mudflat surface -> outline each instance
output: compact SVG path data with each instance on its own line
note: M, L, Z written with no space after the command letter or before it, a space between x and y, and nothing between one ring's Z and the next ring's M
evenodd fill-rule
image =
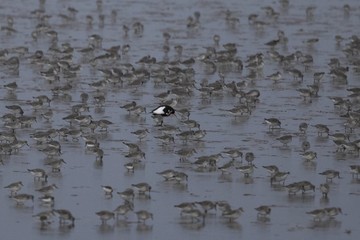
M2 145L0 172L0 193L1 239L18 239L29 236L38 239L97 239L101 238L152 239L235 239L306 239L356 239L359 234L360 211L358 207L360 188L358 179L352 177L350 165L360 164L357 152L338 151L332 137L325 134L319 135L315 124L326 124L330 134L345 133L347 109L336 108L329 97L340 97L351 100L353 112L358 109L358 99L346 90L359 86L359 72L354 63L359 60L358 48L352 55L346 52L354 38L350 37L359 34L360 7L358 1L292 1L287 5L281 1L122 1L48 1L44 5L34 0L4 0L0 7L0 49L8 49L8 55L1 57L0 76L1 80L0 97L0 114L14 113L5 106L20 105L26 115L37 118L30 126L13 127L17 140L27 140L29 145L7 155L6 146ZM61 145L61 155L48 156L38 149L46 148L46 143L38 144L31 136L38 131L66 128L83 131L83 136L92 132L76 123L70 125L63 118L72 113L72 106L81 104L81 93L87 93L89 112L80 112L96 121L104 119L112 122L107 131L96 128L94 134L104 153L102 165L97 161L94 152L86 150L84 138L75 139L53 136ZM164 118L164 125L174 126L174 142L164 143L158 138L164 132L151 117L151 110L161 104L161 100L155 96L168 90L173 93L164 100L176 99L174 110L186 108L190 111L190 119L195 120L207 134L201 139L182 140L178 134L190 130L182 121L181 114ZM139 224L133 211L128 213L128 218L111 219L104 225L95 213L101 210L113 210L124 201L116 194L141 182L147 182L152 188L150 195L139 195L135 190L134 211L145 210L153 213L153 218ZM185 202L197 202L205 200L228 202L233 209L241 207L245 210L240 217L230 222L223 217L220 209L208 211L204 222L181 217L179 209L173 206ZM247 178L235 168L248 163L238 158L229 173L223 174L216 168L230 161L230 157L224 154L216 163L216 167L199 169L193 163L200 157L224 152L229 148L236 148L245 153L254 152L256 169ZM223 44L236 43L236 56L244 63L244 69L240 70L210 58L217 69L210 69L201 59L207 47L214 47L217 52L225 50ZM275 165L282 171L290 171L284 185L305 180L315 185L315 190L290 196L283 185L271 185L269 175L262 166ZM255 89L261 93L258 99L251 107L251 115L234 116L228 111L241 103L223 84L245 82L237 87L238 91L248 92ZM69 209L75 217L75 225L59 224L57 214L42 223L32 216L52 209ZM130 73L113 84L102 71L120 67L124 75L130 63L135 70L144 69L151 74L149 78L138 78ZM18 206L4 186L20 180L24 185L18 193L34 194L34 202L28 201ZM66 61L72 66L80 65L81 69L71 71L69 75L62 70L57 73L58 80L47 80L41 74L59 61ZM313 62L305 68L302 57L286 65L273 59L270 53L275 51L286 57L298 51L313 58ZM135 160L128 157L129 149L123 142L137 144L146 157L135 165L135 172L128 172L124 165ZM175 89L184 85L180 78L173 83L171 66L194 72L185 76L191 84L186 87L188 94L174 95ZM333 218L324 217L320 222L305 212L328 207L340 207L343 213ZM318 95L303 99L298 90L314 84L313 76L315 72L326 72L318 87ZM332 78L329 64L331 58L338 58L341 66L349 68L346 81ZM329 169L340 171L340 177L328 182L330 190L327 198L322 197L319 186L327 180L319 173ZM56 200L53 206L46 206L37 199L43 195L37 189L54 183L57 187L52 194ZM188 174L188 182L165 181L157 172L172 169ZM257 69L254 78L246 60L251 56L262 52L264 66ZM308 162L303 159L301 145L304 140L311 144L310 150L317 153L317 159ZM27 169L44 168L49 175L48 182L35 181ZM90 43L89 37L96 33L104 40L90 53L81 53ZM93 59L106 53L105 49L120 45L118 59ZM133 101L147 109L138 115L131 113L120 107ZM220 90L208 92L200 87L220 80L219 72L224 78ZM273 209L267 218L257 218L256 206L267 205ZM281 128L270 131L263 118L278 118L281 122ZM47 163L61 158L65 161L60 172L53 172ZM180 161L177 151L184 148L197 150L185 161ZM34 106L34 96L46 95L51 101L50 105ZM277 39L279 30L283 31L288 41L279 43L272 47L265 44ZM304 76L302 81L293 78L285 69L298 68ZM7 60L14 56L20 59L18 71L11 70ZM349 143L360 138L356 125L352 132L347 131ZM138 61L148 55L157 59L157 64L143 64ZM133 132L140 129L148 129L148 135L140 141ZM105 196L102 185L109 185L114 188L113 197ZM3 120L1 136L12 132L12 127ZM192 58L196 61L191 66L163 62L183 61ZM277 138L287 134L293 135L286 147ZM188 18L196 12L200 13L199 22L192 25ZM298 127L302 121L309 125L306 134L300 134ZM40 49L48 61L34 59L33 54ZM283 75L276 83L267 77L278 71ZM257 14L258 26L248 20L249 14ZM138 22L144 26L143 32L136 33L133 26ZM6 28L8 15L14 19L12 29ZM53 89L71 84L71 89L57 92ZM177 44L183 47L182 55L178 56L174 48ZM54 115L47 121L43 116L50 108ZM17 82L17 89L9 90L4 85ZM221 37L217 47L212 39L216 33ZM104 96L105 101L99 105L94 97ZM51 39L51 30L57 31L57 41ZM69 43L74 50L67 53L65 43ZM127 43L131 47L127 53L121 51ZM87 23L87 16L93 16L92 26ZM38 25L37 40L31 36ZM163 33L171 34L167 43L164 38ZM156 77L160 73L166 77L163 81ZM130 28L126 37L123 24ZM102 25L98 17L103 14L105 18ZM102 87L93 86L100 81L104 81ZM73 16L68 7L78 10ZM344 39L337 44L335 35ZM170 50L164 54L164 46ZM24 53L19 47L27 47ZM351 7L346 12L345 4ZM37 24L44 24L45 30ZM117 15L111 15L113 9Z

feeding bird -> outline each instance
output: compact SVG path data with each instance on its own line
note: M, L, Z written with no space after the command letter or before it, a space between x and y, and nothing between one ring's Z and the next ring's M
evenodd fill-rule
M173 114L175 114L175 109L170 106L166 105L161 105L159 106L150 112L154 115L169 116Z

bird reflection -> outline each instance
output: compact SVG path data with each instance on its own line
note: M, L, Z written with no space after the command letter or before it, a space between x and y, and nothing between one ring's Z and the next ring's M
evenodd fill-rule
M183 221L184 222L180 222L180 225L187 230L194 230L198 231L204 228L205 227L205 223L201 221L199 222Z
M138 223L136 227L136 231L141 232L147 232L152 231L153 227L153 225L149 225L145 223L141 222L139 223Z
M234 230L238 230L238 231L242 230L242 225L236 221L226 221L224 224L230 229Z
M310 229L321 228L341 228L342 222L338 220L330 218L329 219L322 221L312 221L309 227Z
M102 233L106 233L114 231L114 225L112 224L105 223L101 223L98 228L98 232L104 234Z
M260 223L267 223L271 221L270 217L264 216L259 216L258 214L257 219L257 221Z

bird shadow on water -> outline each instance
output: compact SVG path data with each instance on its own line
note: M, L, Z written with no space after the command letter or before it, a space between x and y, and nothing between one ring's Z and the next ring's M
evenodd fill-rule
M286 145L283 145L279 146L272 146L277 149L283 153L285 154L287 153L291 153L292 149L291 146Z
M103 160L101 159L99 160L95 160L93 163L93 167L96 169L102 169L103 165Z
M254 182L254 178L250 176L246 176L248 177L242 177L237 180L237 182L239 182L245 184L253 184Z
M30 202L29 205L21 204L15 204L14 207L15 208L19 211L26 213L32 213L34 209L34 205L30 205Z
M102 234L112 232L114 231L114 225L111 225L107 223L103 223L99 225L98 228L98 232Z
M137 115L127 114L128 115L124 115L126 116L124 117L127 122L132 123L145 123L146 119L146 117Z
M265 216L257 216L256 221L257 219L256 223L261 225L262 226L272 225L271 224L271 219L269 217Z
M311 170L315 171L317 166L317 162L311 161L303 161L302 165L305 167L303 168L307 170Z
M218 182L221 183L228 182L232 182L233 180L232 174L230 173L226 174L228 173L223 173L225 174L220 174L218 178Z
M271 185L271 189L272 191L281 192L285 192L286 190L286 189L283 184L269 184Z
M145 223L141 223L143 222L139 223L138 223L136 227L136 231L139 232L148 232L153 230L153 225L149 225Z
M105 108L102 106L96 106L94 110L95 113L100 114L101 114L105 113Z
M13 92L7 92L6 97L5 95L5 99L7 99L7 101L16 101L17 99L17 94Z
M328 197L322 196L320 199L320 204L327 205L329 204L330 200Z
M50 222L40 222L36 223L36 224L35 228L39 230L41 232L52 232L54 230L51 225L52 222L48 221Z
M58 228L59 232L64 233L69 233L75 226L75 224L73 223L61 223Z
M360 179L358 178L353 178L350 183L353 184L360 184Z
M205 222L199 221L198 222L186 221L185 220L178 223L185 229L188 230L198 231L204 228L205 226Z
M241 231L242 229L242 225L236 221L225 221L224 224L227 228L232 230Z
M117 228L125 229L130 230L130 226L128 221L125 219L117 219L115 225Z
M274 137L279 137L281 134L281 130L283 129L279 128L274 128L274 129L266 131L265 133L269 136L273 137L276 138Z
M291 203L299 202L306 203L313 202L315 198L315 195L298 194L296 195L288 195L288 202Z
M151 199L151 195L149 194L144 193L140 193L136 196L136 200L137 199L140 201L144 201L149 200Z
M175 190L177 192L183 192L188 190L188 184L186 183L181 183L175 182L173 185L173 190Z
M341 228L342 222L335 219L329 218L331 219L329 219L322 221L312 221L308 227L310 229L320 229L337 228Z
M185 181L184 183L180 182L173 181L169 180L168 181L164 180L158 184L160 188L169 190L170 191L176 190L174 191L179 192L187 191L188 187L188 185Z
M249 116L242 116L238 117L232 117L231 121L231 125L240 125L245 123L249 120Z
M329 141L329 137L325 135L321 136L322 135L318 136L315 138L315 142L318 143L325 143Z

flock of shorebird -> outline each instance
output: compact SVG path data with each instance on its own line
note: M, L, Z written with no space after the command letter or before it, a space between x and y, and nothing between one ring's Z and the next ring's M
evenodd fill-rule
M56 17L47 13L47 1L40 0L38 9L31 12L31 21L36 27L29 33L24 46L13 46L9 42L6 49L0 49L0 66L2 74L15 80L2 85L6 96L2 101L6 112L2 115L3 129L0 133L2 173L6 171L7 166L13 155L19 154L25 146L38 150L45 155L44 165L36 168L22 169L33 176L40 205L44 210L34 215L39 221L42 229L47 229L56 214L59 218L60 226L74 227L77 217L68 209L54 208L56 198L51 194L59 188L56 184L48 184L54 175L61 175L63 167L72 159L70 155L66 161L62 157L64 144L84 142L86 154L94 154L96 167L101 168L105 161L106 141L102 141L111 130L119 124L104 118L96 119L108 105L107 93L111 91L117 92L126 91L142 95L141 89L153 85L156 102L142 104L132 98L119 106L123 114L128 114L130 121L145 117L147 113L152 116L151 127L131 130L131 134L137 138L138 142L120 141L129 148L125 158L130 160L124 166L126 172L133 173L144 163L146 153L141 146L155 132L161 132L151 139L180 158L179 166L155 172L166 181L187 185L190 171L230 175L234 169L242 173L245 182L253 178L257 152L245 152L239 147L228 147L216 154L208 154L191 159L197 153L196 142L206 141L207 131L201 128L201 122L189 117L196 109L188 101L197 97L209 103L214 96L226 96L234 99L235 105L231 108L216 109L221 115L232 115L235 119L252 118L257 106L262 104L260 89L248 89L249 86L256 86L257 81L267 81L276 86L287 77L297 86L301 86L309 75L313 75L313 84L296 90L305 105L310 105L318 98L325 76L330 78L333 84L343 86L349 93L348 97L330 96L336 112L344 125L344 132L335 132L324 124L311 125L317 132L317 137L332 140L337 152L354 156L359 156L360 140L351 141L356 135L355 131L360 125L360 115L358 110L360 99L360 87L347 88L349 71L357 76L360 69L360 40L355 34L348 37L334 36L334 43L345 57L338 58L332 57L328 63L328 73L314 71L313 66L317 58L308 51L281 52L291 41L282 30L278 29L277 38L265 43L266 52L259 52L242 59L236 42L220 44L221 35L214 35L212 44L199 54L184 58L185 46L173 44L176 40L171 31L163 31L163 61L148 54L135 62L131 62L131 51L135 46L127 44L103 48L107 36L92 34L87 39L87 46L76 48L60 36L66 28L79 22L79 10L71 7L65 8ZM299 181L285 184L290 171L281 171L277 165L262 165L263 169L269 173L271 186L287 189L289 196L312 194L319 188L323 199L328 199L331 194L333 179L341 178L338 169L327 169L317 174L325 177L325 182L316 187L311 181ZM128 212L134 211L139 222L145 224L154 217L152 212L142 209L135 210L134 197L149 198L153 188L146 182L138 182L123 191L116 192L124 201L114 210L102 210L95 213L105 226L112 219L127 218ZM189 223L205 222L209 210L220 210L222 217L233 223L245 210L241 207L232 207L226 200L212 201L207 199L202 201L174 203L174 207L179 208L181 218L190 219ZM283 127L280 118L270 117L263 120L274 139L282 144L281 148L288 148L296 136L302 139L300 156L307 162L314 163L319 156L306 139L309 124L305 121L300 123L296 134L282 134ZM255 31L264 31L269 26L276 26L282 15L271 6L261 7L261 14L250 14L247 19L249 27ZM34 194L22 193L23 181L16 180L3 186L19 208L34 201ZM132 38L143 38L146 33L146 23L135 21L131 26L123 25L123 38L130 43ZM306 211L316 221L331 220L343 211L341 207L327 207ZM196 36L204 23L200 20L203 13L197 11L186 20L186 30L190 36ZM8 39L16 38L20 34L17 30L17 19L9 15L0 31ZM230 29L235 29L241 24L237 13L227 9L222 19ZM262 205L255 208L258 221L268 221L273 205ZM17 93L27 89L38 89L40 94L25 102L17 100ZM97 0L97 11L99 11L98 28L106 28L107 15L102 13L105 2ZM24 78L25 68L34 72L36 80L24 86L20 85L18 78ZM316 8L309 6L304 13L304 22L314 22ZM263 68L269 62L278 64L278 71L263 77ZM320 38L315 37L304 40L305 49L314 49ZM351 164L348 170L356 181L360 173L360 164ZM85 15L87 32L95 28L93 15ZM213 82L199 80L198 73L211 76L218 75L220 79ZM106 198L111 198L114 190L112 186L102 185ZM347 3L339 11L349 18L353 11ZM39 41L50 45L47 51L33 49ZM116 9L111 12L111 26L118 25ZM52 18L60 18L63 23L62 28L51 24ZM289 0L279 0L280 8L289 9ZM95 75L87 79L81 75L88 69ZM243 80L228 82L227 77L233 75ZM170 60L169 53L172 45L175 52L174 60ZM180 142L180 149L167 148ZM68 115L62 115L60 121L55 119L66 111ZM74 96L79 97L79 102L71 101ZM149 113L145 111L150 105L153 110ZM245 71L249 72L245 77L241 74ZM33 127L42 123L42 128ZM160 93L156 89L167 89ZM176 122L177 126L168 123Z

